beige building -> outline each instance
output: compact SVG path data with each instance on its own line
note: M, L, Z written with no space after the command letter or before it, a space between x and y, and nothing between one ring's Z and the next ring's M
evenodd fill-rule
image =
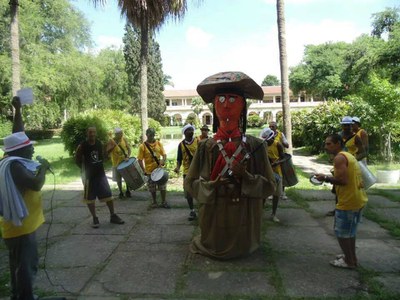
M165 113L170 119L170 125L183 124L190 114L194 114L192 106L193 99L200 98L196 90L167 90L163 92L165 97L166 105L166 109ZM281 86L263 86L264 96L263 100L249 100L251 103L248 109L248 115L252 115L256 114L267 121L275 120L278 114L282 113L281 92ZM311 97L308 97L304 95L294 96L290 90L290 104L291 110L310 109L321 103L321 100L316 100ZM199 116L202 124L212 125L212 112L208 105L204 104L200 113Z

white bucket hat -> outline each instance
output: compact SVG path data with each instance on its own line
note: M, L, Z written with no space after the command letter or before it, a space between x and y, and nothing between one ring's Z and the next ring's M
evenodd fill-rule
M361 122L359 117L354 116L353 118L352 116L352 120L354 124L355 122L361 124Z
M118 133L122 132L122 129L120 127L117 127L114 129L114 133Z
M341 122L339 123L342 124L353 124L354 122L353 123L353 118L349 116L344 116L346 117L343 117Z
M3 140L4 145L3 150L5 152L11 152L30 145L33 144L33 143L24 132L17 132L5 137Z
M275 134L273 130L268 127L264 128L260 134L260 138L265 140L267 141L273 138Z
M185 125L182 129L182 134L184 134L187 129L192 128L193 130L194 131L195 131L195 127L191 124L189 124Z

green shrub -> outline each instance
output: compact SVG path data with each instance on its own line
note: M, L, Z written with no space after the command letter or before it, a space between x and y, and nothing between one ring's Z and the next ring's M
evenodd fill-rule
M97 138L104 143L108 141L108 134L107 129L104 122L100 119L96 117L92 116L78 115L78 116L71 118L64 123L62 132L61 133L61 138L64 144L65 150L68 151L69 155L73 156L77 147L80 143L86 139L86 131L88 127L95 126L97 130Z
M255 114L248 116L247 121L247 127L250 128L259 128L264 125L264 121L263 120L259 115Z
M86 139L86 129L91 126L96 126L98 139L105 145L111 136L113 136L113 132L116 127L122 128L125 136L131 145L138 145L141 141L142 130L141 129L140 118L121 111L106 109L99 110L91 110L70 119L64 124L61 136L66 149L72 156L78 145ZM161 131L161 126L159 122L149 118L148 121L148 126L154 128L156 131L156 135L159 135Z
M25 131L27 136L32 140L38 140L49 139L53 138L54 134L55 134L55 130L49 129L45 130L41 130L37 129L38 130L27 130Z
M0 138L2 138L6 136L11 134L12 132L12 122L11 122L2 116L0 116Z

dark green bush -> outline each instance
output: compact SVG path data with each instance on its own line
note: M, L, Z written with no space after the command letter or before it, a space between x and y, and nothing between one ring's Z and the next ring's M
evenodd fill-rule
M12 122L8 120L2 116L0 116L0 138L4 137L12 133Z
M247 127L250 128L259 128L263 126L264 124L264 122L262 118L258 115L257 114L253 114L253 115L248 116L247 121Z
M140 118L121 111L105 109L103 110L91 110L70 119L64 124L63 129L61 133L61 137L68 152L73 155L77 147L82 141L86 139L86 129L91 126L96 126L98 139L105 145L111 136L113 136L113 132L116 127L122 128L125 136L132 146L137 145L141 142L142 129L141 129ZM159 122L152 119L148 119L148 126L153 128L156 130L156 134L159 134L161 130L161 126Z
M51 139L55 134L55 130L50 129L44 130L46 129L42 130L36 129L38 130L27 130L25 131L27 136L32 140L36 140Z

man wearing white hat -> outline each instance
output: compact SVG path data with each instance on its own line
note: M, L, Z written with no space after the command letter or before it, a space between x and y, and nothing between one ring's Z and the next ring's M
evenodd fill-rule
M107 145L107 153L111 156L111 160L113 168L113 180L117 182L117 184L119 191L119 198L122 199L124 195L122 188L122 178L120 174L117 170L118 165L122 162L129 160L131 153L131 148L128 142L123 135L123 130L118 127L114 129L114 138L110 139ZM132 197L127 184L126 186L126 192L125 196L128 198Z
M198 139L194 137L195 126L188 124L182 128L182 134L186 137L178 144L177 157L177 164L174 170L178 174L182 164L183 166L183 179L185 179L187 173L195 153L197 149L198 143ZM189 192L184 188L185 197L189 206L190 211L188 219L189 221L193 221L197 218L196 211L195 213L193 202L193 198Z
M13 124L13 133L4 138L4 148L5 156L0 162L0 176L2 179L0 183L0 221L2 232L2 237L9 251L9 259L11 283L11 299L34 299L33 290L33 281L37 271L39 258L38 254L36 236L36 231L44 222L44 217L42 207L42 202L41 189L44 184L46 171L49 169L49 163L45 160L41 160L41 164L32 161L34 150L32 143L25 133L21 113L21 105L19 97L14 97L12 103L15 109L15 114Z
M359 117L353 116L355 117L352 117L353 124L351 125L353 133L361 139L364 149L366 153L366 156L368 155L369 148L369 144L368 135L366 131L362 128L361 127L361 121ZM364 157L362 160L366 165L366 163L367 157Z

